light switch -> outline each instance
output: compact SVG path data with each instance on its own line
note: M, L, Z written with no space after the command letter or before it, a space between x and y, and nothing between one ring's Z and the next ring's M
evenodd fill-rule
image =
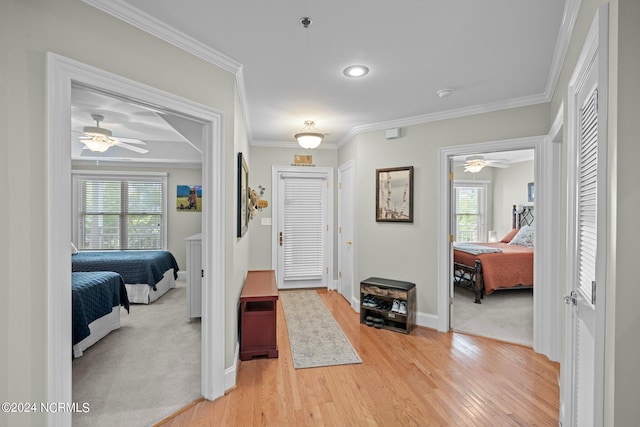
M273 224L272 223L271 218L261 218L261 225L269 226Z

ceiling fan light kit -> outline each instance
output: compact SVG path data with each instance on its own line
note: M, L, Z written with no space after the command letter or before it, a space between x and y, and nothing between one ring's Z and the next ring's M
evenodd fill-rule
M313 149L318 147L322 141L325 135L317 131L314 121L305 121L304 126L299 132L294 135L296 139L300 146L306 149Z
M477 173L481 171L487 164L487 163L483 156L471 156L466 159L464 172Z
M100 122L104 120L104 116L99 114L91 114L92 119L96 121L96 126L87 126L83 127L83 136L79 137L79 140L90 150L97 153L102 153L114 146L119 146L123 148L143 154L149 152L146 149L130 145L117 138L112 136L112 132L108 129L100 127ZM129 142L135 144L140 144L145 145L144 141L122 138Z

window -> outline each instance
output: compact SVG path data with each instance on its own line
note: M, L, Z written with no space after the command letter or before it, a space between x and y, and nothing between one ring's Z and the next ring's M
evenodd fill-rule
M74 239L79 249L90 250L166 249L166 174L94 174L86 173L74 174Z
M455 216L454 220L455 234L455 242L473 242L486 241L486 202L487 182L454 182L454 188Z

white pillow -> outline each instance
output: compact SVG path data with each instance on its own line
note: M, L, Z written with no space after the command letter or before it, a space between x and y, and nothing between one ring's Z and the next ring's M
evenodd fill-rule
M74 255L78 253L78 250L76 246L71 242L71 255Z
M525 225L519 231L508 244L512 245L516 245L528 247L534 247L534 239L535 229L533 226Z

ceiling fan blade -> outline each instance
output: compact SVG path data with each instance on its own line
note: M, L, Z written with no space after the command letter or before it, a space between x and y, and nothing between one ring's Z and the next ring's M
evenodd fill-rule
M121 147L141 154L149 153L147 149L141 148L136 146L121 142L117 142L113 145L119 147Z
M143 141L139 139L131 138L118 137L120 136L116 137L113 138L115 139L125 143L134 144L145 145L147 144Z

